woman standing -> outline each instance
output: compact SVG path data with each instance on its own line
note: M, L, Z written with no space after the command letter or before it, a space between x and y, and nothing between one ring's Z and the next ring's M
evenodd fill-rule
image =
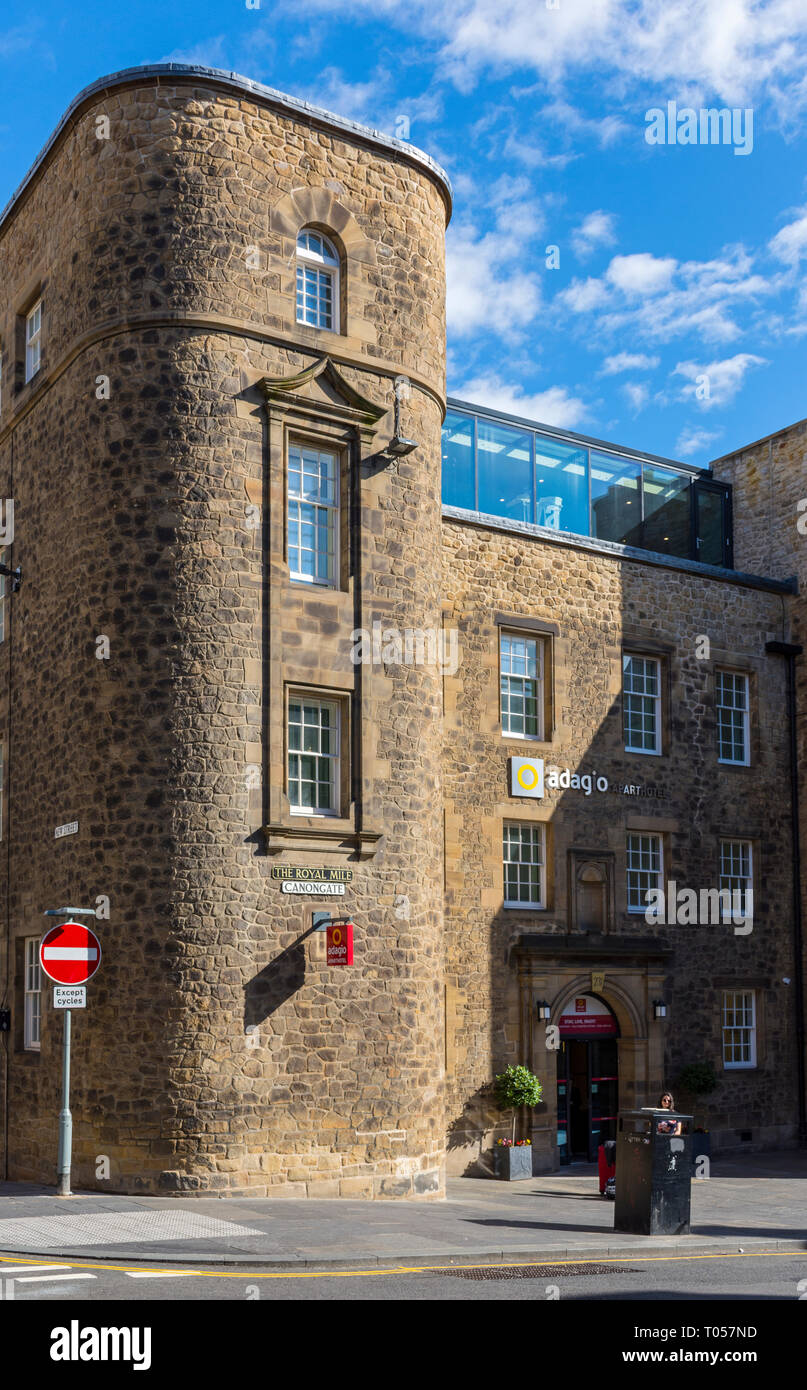
M669 1120L660 1120L658 1123L658 1132L665 1134L680 1135L682 1131L681 1122L677 1121ZM659 1102L659 1108L673 1112L675 1108L672 1094L668 1090L662 1093Z

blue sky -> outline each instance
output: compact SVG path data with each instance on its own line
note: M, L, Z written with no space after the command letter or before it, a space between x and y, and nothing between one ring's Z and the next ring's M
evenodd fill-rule
M393 134L408 120L410 140L442 162L455 185L455 213L448 235L449 393L699 465L807 415L807 5L804 0L597 0L419 0L304 0L165 4L150 0L109 7L83 0L22 6L11 1L0 21L0 205L11 195L76 92L105 73L147 62L197 62L238 72ZM753 112L753 148L738 155L731 144L648 144L646 112L672 101L680 108L722 107Z

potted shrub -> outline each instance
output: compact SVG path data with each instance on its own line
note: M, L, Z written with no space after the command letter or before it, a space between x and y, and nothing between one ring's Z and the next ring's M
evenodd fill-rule
M537 1077L526 1067L509 1065L504 1072L496 1076L494 1081L496 1100L500 1111L513 1111L512 1134L511 1139L500 1139L494 1148L495 1173L498 1178L514 1180L532 1177L532 1152L530 1139L516 1140L516 1123L518 1110L525 1106L533 1107L541 1102L542 1086Z
M689 1064L682 1069L678 1079L678 1086L697 1103L698 1098L708 1094L716 1088L719 1079L710 1063L697 1062ZM699 1157L710 1157L710 1135L705 1126L698 1125L693 1128L692 1141L692 1164L694 1168Z

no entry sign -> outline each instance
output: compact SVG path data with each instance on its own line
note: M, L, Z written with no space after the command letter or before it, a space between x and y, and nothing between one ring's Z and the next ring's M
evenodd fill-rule
M326 956L328 965L353 965L353 923L330 923L327 928L327 951Z
M46 975L60 985L80 985L89 980L100 966L101 948L99 940L89 928L77 922L68 922L50 929L41 940L39 952L40 964Z

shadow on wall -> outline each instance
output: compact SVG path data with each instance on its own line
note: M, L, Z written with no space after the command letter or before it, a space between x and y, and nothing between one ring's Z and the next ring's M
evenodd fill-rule
M274 959L245 985L244 1020L245 1031L259 1025L301 988L305 980L305 938L311 932L306 932Z
M509 1112L501 1112L496 1105L492 1081L477 1088L466 1100L462 1113L449 1123L447 1134L447 1149L450 1153L465 1149L469 1154L468 1161L460 1176L469 1177L494 1176L492 1146L499 1134L492 1131L500 1131L503 1137L510 1133L512 1122Z

